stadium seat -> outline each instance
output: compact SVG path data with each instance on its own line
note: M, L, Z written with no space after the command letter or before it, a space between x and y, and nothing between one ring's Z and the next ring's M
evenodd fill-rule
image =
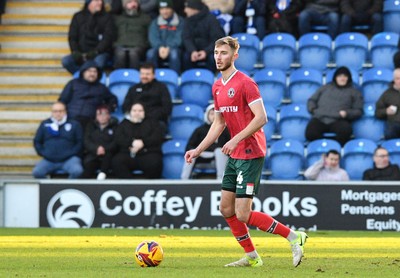
M298 58L300 63L301 67L307 68L311 68L319 70L324 70L331 59L332 53L332 40L330 36L324 33L315 32L306 34L300 37L299 42Z
M271 171L270 179L284 180L297 179L301 179L300 172L303 168L304 158L304 147L302 143L296 140L288 139L282 139L277 141L272 144L270 150L270 154L268 162L268 167Z
M331 150L335 150L341 153L341 145L336 141L332 139L318 139L311 142L307 145L306 153L306 166L309 167L321 158L322 154L324 154Z
M101 83L107 86L107 76L103 70L102 75L102 76L100 80ZM73 78L78 78L80 75L80 71L78 71L73 74Z
M178 91L179 85L178 80L179 76L178 75L174 70L166 68L159 68L155 70L155 76L157 80L164 83L168 88L172 100L175 100L179 98L178 95Z
M256 71L253 76L254 81L258 84L260 92L264 102L276 108L276 107L280 106L285 96L286 88L286 73L279 69L272 69L267 68Z
M364 104L364 112L362 117L353 122L352 126L353 128L353 134L355 138L362 138L369 139L377 143L384 138L385 122L384 120L377 119L375 116L375 103Z
M371 38L370 45L370 51L371 61L374 67L380 67L392 69L394 68L393 59L394 54L398 51L399 34L390 32L382 32L377 34L376 34Z
M386 68L376 68L374 67L363 72L362 79L363 79L362 86L362 92L364 99L364 103L376 103L376 102L385 90L389 87L390 83L393 79L393 71Z
M335 38L334 59L337 67L344 66L357 70L361 70L368 57L368 40L367 36L361 33L353 32L349 32L340 34Z
M360 78L359 73L357 70L350 68L348 68L350 71L352 78L353 85L358 89L360 89ZM337 69L338 68L331 68L333 69L329 69L326 71L326 75L324 84L330 83L332 81L333 77L334 74Z
M383 4L383 30L386 32L393 32L399 34L400 32L400 1L396 0L385 0Z
M184 104L195 104L205 108L209 103L212 98L212 86L214 82L214 73L207 69L199 68L194 69L190 69L185 71L181 74L180 96Z
M163 164L162 177L166 179L180 179L183 166L184 162L184 157L187 141L181 140L170 140L162 144Z
M193 132L195 128L199 126L204 123L204 112L203 108L197 105L191 104L183 104L179 105L175 105L173 108L169 124L169 133L173 139L188 140Z
M267 141L267 143L270 143L271 140L273 135L276 133L277 117L277 113L276 109L272 106L268 104L264 103L265 109L267 113L268 120L267 124L264 125L263 128Z
M232 35L232 37L237 38L240 45L239 52L239 56L235 63L236 68L240 70L244 70L251 73L254 69L259 60L260 48L260 42L259 38L255 35L244 33L237 33Z
M294 36L290 34L286 33L272 33L264 37L262 41L262 49L261 51L262 61L265 67L272 68L276 68L286 70L290 69L291 65L294 61L296 57L296 40Z
M351 180L361 180L365 170L373 167L373 161L372 157L377 145L374 141L367 139L353 139L348 142L344 145L343 150L342 166L347 172Z
M278 123L278 127L279 133L283 139L294 139L301 142L306 142L305 134L305 130L308 123L311 117L309 113L305 104L289 104L281 107L280 114L280 119Z
M391 139L383 142L381 145L384 148L389 152L390 161L392 164L396 164L400 166L400 139Z
M321 71L315 69L305 68L300 68L292 71L289 77L289 84L288 91L289 97L292 103L301 104L306 104L309 98L315 93L317 89L321 87L323 83L323 76Z

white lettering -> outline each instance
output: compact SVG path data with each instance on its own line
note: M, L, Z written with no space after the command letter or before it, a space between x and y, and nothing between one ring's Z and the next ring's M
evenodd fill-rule
M112 198L113 199L117 201L121 201L122 199L122 197L119 192L111 190L110 190L108 191L107 191L101 196L100 201L100 208L103 213L110 216L114 216L119 214L121 212L122 208L120 205L113 208L108 207L108 200Z

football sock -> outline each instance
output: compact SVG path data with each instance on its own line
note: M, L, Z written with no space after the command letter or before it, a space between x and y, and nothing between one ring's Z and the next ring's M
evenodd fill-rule
M243 248L246 253L250 253L256 250L255 249L255 248L250 237L250 235L248 232L248 228L246 224L242 222L237 219L236 215L231 216L233 217L225 218L225 219L230 228L232 233L238 242ZM248 255L251 257L253 256Z
M255 259L259 257L259 256L256 250L255 250L251 252L247 252L246 255L253 259Z
M267 214L255 211L250 212L250 216L247 224L253 226L258 227L260 230L274 234L278 234L285 238L289 238L288 237L291 233L291 229L276 220ZM293 232L295 235L294 231ZM297 234L296 237L297 239Z

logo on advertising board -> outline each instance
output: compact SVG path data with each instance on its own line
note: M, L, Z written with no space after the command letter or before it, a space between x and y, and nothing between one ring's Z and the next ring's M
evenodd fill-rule
M95 215L95 212L93 204L90 198L86 194L79 190L73 189L65 189L55 194L50 200L48 204L46 212L47 216L47 220L51 227L56 228L77 228L90 227L93 223Z

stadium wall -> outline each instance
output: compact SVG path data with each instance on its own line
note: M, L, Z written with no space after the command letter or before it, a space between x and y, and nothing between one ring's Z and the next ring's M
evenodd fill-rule
M20 182L16 181L3 181L0 192L1 202L0 218L2 227L26 227L83 228L98 227L102 228L161 229L229 229L219 212L220 184L214 180L191 180L190 182L177 180L142 180L132 181L110 180L101 182L90 180L33 180ZM357 230L400 231L400 184L396 182L375 183L355 182L346 183L294 181L263 181L254 203L254 209L266 212L282 222L296 229L315 230Z

